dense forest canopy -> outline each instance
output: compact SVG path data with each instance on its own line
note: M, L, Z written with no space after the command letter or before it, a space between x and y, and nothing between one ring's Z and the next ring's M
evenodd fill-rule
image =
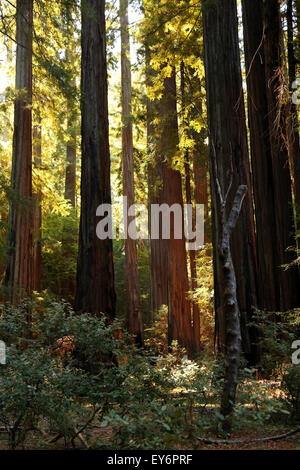
M280 426L300 420L300 277L299 264L300 211L299 68L300 0L273 0L0 0L0 338L7 357L0 369L0 421L8 435L8 445L13 449L24 443L28 428L48 439L51 432L39 423L43 417L55 422L58 436L90 448L83 434L98 420L102 428L112 426L111 445L127 448L149 448L184 443L212 433L228 437L238 422L251 426L246 406L255 406L254 422L267 425L274 414ZM22 383L33 387L32 395L17 395ZM58 413L52 415L44 402L46 396ZM192 415L208 404L209 415ZM155 424L153 431L146 426L147 415Z

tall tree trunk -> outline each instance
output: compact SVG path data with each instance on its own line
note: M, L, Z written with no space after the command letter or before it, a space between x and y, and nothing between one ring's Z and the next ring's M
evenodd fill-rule
M82 126L82 163L81 186L81 209L77 274L77 287L75 303L76 312L88 312L98 315L103 313L111 320L115 315L115 300L113 254L112 240L109 236L104 240L98 238L96 232L97 221L96 212L99 205L106 204L111 204L110 165L108 121L107 73L106 50L105 9L105 0L84 0L82 4L82 35L81 39L82 55L81 100Z
M174 224L171 216L171 226L170 239L165 241L167 249L168 289L168 336L169 344L176 339L180 345L186 348L189 353L193 353L193 339L191 317L191 307L190 302L187 298L187 294L189 287L187 268L187 261L184 232L181 239L176 239L174 232ZM170 208L173 204L177 204L183 209L182 181L180 172L172 168L179 141L178 134L178 128L176 98L176 82L175 69L173 69L172 75L164 80L164 85L163 94L158 106L158 111L162 122L160 124L161 128L159 152L164 161L162 165L163 183L163 200Z
M77 121L77 117L76 104L73 96L69 96L67 100L67 125L68 141L66 149L66 163L65 186L65 199L69 201L72 207L75 208L76 206L76 149L76 132L75 128ZM68 48L66 50L66 58L71 64L73 59L72 51ZM75 95L76 85L75 78L72 78L70 85Z
M288 142L293 171L293 183L295 203L296 204L297 222L298 228L300 225L300 154L299 131L299 124L296 104L291 99L290 104L289 114L287 118ZM296 80L296 65L297 63L295 55L294 31L293 20L293 0L287 0L287 10L288 44L288 57L289 79L289 87L291 94L294 92L293 85Z
M16 7L17 20L16 31L17 52L16 57L16 89L18 94L15 101L14 116L14 127L11 183L14 194L13 200L10 205L7 264L5 282L10 291L10 296L13 303L17 303L22 292L29 294L33 291L33 239L31 230L32 214L32 114L31 106L32 98L32 42L33 20L33 0L17 0Z
M33 210L34 211L33 218L33 264L33 290L37 292L41 292L42 259L42 250L41 239L42 235L41 228L42 226L41 191L37 191L37 193L33 195L34 201L35 202ZM42 137L42 130L39 118L39 123L33 127L33 139L34 147L33 145L34 155L34 164L35 168L39 168L41 166L42 152L42 145L41 141Z
M271 156L270 136L268 118L268 106L266 92L267 85L266 81L263 44L264 40L262 2L258 0L243 0L243 19L245 52L248 94L248 109L250 133L251 153L253 180L253 190L255 205L257 251L258 263L258 275L259 307L274 311L280 308L280 283L278 266L277 245L275 228L276 213Z
M121 49L121 74L122 96L122 157L123 179L123 194L126 199L126 210L135 204L134 179L133 140L132 118L131 113L132 109L131 102L132 97L131 80L130 43L128 16L128 0L120 0ZM127 309L128 327L129 333L134 335L136 343L141 347L144 341L143 322L140 303L140 296L138 270L137 243L128 233L127 227L125 229L125 263L126 279ZM128 221L132 230L136 231L136 227L135 216L129 216Z
M201 337L200 330L201 326L200 311L198 303L194 302L192 304L193 332L193 352L197 354L201 351ZM197 289L197 274L196 257L196 253L194 250L190 250L189 253L190 268L191 286L191 290L194 291ZM188 159L189 153L187 150L185 162L186 198L186 203L192 205L191 180L190 168ZM195 224L193 223L192 231L196 232L195 231Z
M195 146L192 157L193 167L194 195L195 203L204 205L204 243L206 244L210 242L210 225L208 205L208 183L209 161L209 156L208 147L206 143L207 131L204 127L199 132L192 128L190 130L191 135L195 143ZM186 67L186 74L187 75L191 93L200 92L200 96L190 112L190 119L198 118L203 116L203 104L205 93L203 95L201 80L197 77L193 77L193 73Z
M67 124L68 128L69 140L66 149L66 161L65 186L65 198L69 203L74 212L76 209L76 158L77 154L76 149L76 134L74 131L74 123L76 123L76 111L74 111L74 103L69 99L68 106L68 111L69 115ZM73 248L77 241L77 234L70 230L70 225L67 219L64 223L62 237L62 252L64 259L70 260L73 254ZM61 294L67 301L72 302L74 301L75 286L75 279L73 273L67 270L62 281ZM68 267L71 262L69 260Z
M204 164L200 161L200 157L204 158L198 152L194 154L193 163L193 175L195 187L194 195L195 203L204 205L204 243L206 244L210 242L209 231L208 224L209 226L208 205L208 177L207 170Z
M279 272L280 310L285 311L294 307L298 307L300 303L299 278L299 272L296 266L285 271L283 266L292 262L295 258L295 254L287 248L296 246L292 198L291 178L287 145L286 118L286 107L282 101L283 77L282 51L280 47L281 29L280 6L277 0L265 0L264 5L263 17L264 39L265 75L267 85L266 92L268 104L268 126L269 132L274 194L276 215L275 228L277 240L277 268Z
M70 136L70 139L67 145L66 152L66 162L67 162L65 178L65 199L69 201L71 205L75 210L76 204L76 136L73 129L74 124L74 120L76 120L76 116L73 112L71 116L68 120L68 132Z
M215 152L218 170L218 176L223 194L229 189L228 203L231 208L237 186L244 185L251 187L244 105L241 75L238 35L238 28L236 0L218 0L206 7L203 13L206 80L207 86L208 116L211 150L211 157ZM257 305L256 276L256 254L253 209L250 190L246 196L241 212L239 225L233 232L231 242L232 258L237 281L237 297L241 315L243 349L248 359L253 362L257 360L255 347L249 333L248 323L252 316L252 307ZM226 344L226 317L224 307L224 275L217 251L220 244L221 211L211 168L211 187L213 226L214 270L216 328L217 348L224 351ZM232 184L229 188L230 176L232 172Z
M218 255L222 266L224 281L224 307L226 318L226 343L225 366L225 372L222 397L221 402L221 413L225 419L222 423L223 430L227 433L231 433L232 423L232 418L236 396L236 390L238 383L240 362L241 346L241 336L240 315L237 297L237 284L231 254L230 242L231 234L236 225L247 189L245 185L240 185L237 191L227 220L225 213L227 202L226 196L219 194L222 224L221 230L220 245L218 251ZM219 182L215 181L220 189ZM214 161L216 170L217 166Z
M167 255L163 240L161 240L161 233L159 239L150 239L149 244L150 251L149 255L150 273L150 308L152 319L154 314L158 312L162 305L167 305L168 301L167 276L166 268L167 262ZM148 167L148 213L151 214L151 204L160 204L163 202L162 195L162 189L161 184L157 184L157 181L162 181L162 161L155 150L155 135L153 121L155 114L155 107L158 105L152 101L147 97L147 142L148 158L149 162ZM153 75L153 71L150 66L150 51L146 46L146 83L147 87L151 87L151 80ZM149 234L151 232L150 216L149 218Z
M194 343L193 348L195 353L199 353L201 350L200 318L200 311L198 303L194 302L192 304L193 332L193 339ZM185 155L185 181L186 199L186 203L192 206L191 174L189 152L190 151L186 150ZM197 276L196 257L196 253L194 250L190 250L189 253L190 268L191 286L191 290L194 291L197 287ZM185 69L183 61L181 64L181 87L182 109L184 113L186 105L185 94ZM189 231L195 232L195 218L193 215L192 220L192 225ZM186 123L183 124L186 126Z

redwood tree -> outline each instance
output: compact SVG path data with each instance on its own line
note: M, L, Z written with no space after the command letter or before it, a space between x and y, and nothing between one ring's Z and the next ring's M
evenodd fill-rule
M167 253L160 233L160 239L150 239L149 244L150 284L150 305L151 317L158 312L162 305L167 305L168 301L167 274L165 267L167 263ZM156 113L157 101L151 101L147 96L147 140L148 162L148 213L151 214L151 204L163 204L162 183L162 161L156 147L155 131L153 121ZM152 79L155 73L150 66L150 54L149 47L146 46L146 86L152 87ZM149 222L149 233L151 233L151 225Z
M12 302L17 303L22 292L31 294L33 286L33 243L31 219L32 215L32 113L31 105L32 101L32 47L33 25L33 0L16 0L16 41L17 45L16 58L16 89L17 95L15 100L14 115L14 126L11 182L13 193L13 197L10 204L8 239L8 250L5 283L9 289Z
M295 246L295 231L293 211L291 178L287 142L286 116L287 108L282 100L282 93L284 84L283 77L283 69L281 45L281 26L280 5L277 0L265 0L263 10L264 50L266 92L268 107L268 133L270 140L270 148L274 197L276 216L274 230L276 234L277 266L277 271L279 278L280 310L285 311L291 308L299 306L300 297L299 286L299 272L296 266L287 270L283 267L295 260L295 253L288 249Z
M193 348L195 353L199 353L201 349L201 345L200 324L200 311L199 306L197 302L193 302L192 305L193 331ZM185 182L186 204L192 205L193 200L192 195L191 178L190 157L190 153L188 148L185 153L185 160L184 164L185 170ZM189 254L190 270L190 276L191 280L190 285L192 291L195 291L197 287L197 277L196 254L195 250L190 250ZM181 64L181 88L182 110L184 113L186 105L185 74L185 67L183 61ZM192 221L192 225L190 228L195 232L195 218L193 214ZM184 126L186 127L188 123L184 122ZM198 180L195 185L196 186L195 191L196 191Z
M258 265L259 306L270 311L285 310L296 305L296 283L295 270L284 271L282 265L292 261L292 252L286 251L289 246L295 245L293 219L291 183L287 148L285 140L286 135L284 107L280 103L280 90L283 86L281 73L280 26L279 6L277 2L265 2L265 8L260 0L243 0L243 17L248 96L248 104L253 180L253 191L255 203L256 230ZM295 139L291 148L297 154L297 139Z
M187 268L187 259L184 234L179 240L175 237L173 220L171 216L171 226L170 239L164 241L167 253L168 293L168 333L169 345L173 340L177 340L180 345L185 347L190 354L193 350L193 339L191 317L191 307L190 302L187 298L187 294L189 287ZM160 118L160 133L159 152L162 159L162 183L163 201L170 207L174 204L178 204L183 209L182 180L180 171L173 168L174 162L174 157L177 151L179 142L176 97L176 79L174 67L170 77L165 78L162 97L158 105L158 111Z
M131 81L130 42L128 16L128 0L120 0L121 49L121 77L122 99L122 157L123 179L123 195L126 199L126 210L135 204L134 179L133 140L133 134L131 110L131 100L132 96ZM135 336L138 345L143 345L143 322L140 303L140 296L138 272L137 243L128 233L127 227L125 229L126 236L125 241L125 266L126 282L127 308L128 328L129 332ZM136 229L135 216L127 218L132 230Z
M41 230L42 224L41 191L39 190L33 195L35 203L33 210L34 211L33 216L33 290L39 292L41 291L41 284L42 262L42 247L41 242L42 234ZM34 166L37 170L41 166L42 152L41 140L42 138L42 130L41 126L40 119L37 120L40 122L33 127L33 140Z
M290 99L289 114L287 117L287 125L289 149L293 172L294 193L296 208L298 229L300 225L300 153L299 130L299 123L296 104ZM287 0L287 11L286 15L287 19L288 45L288 58L289 80L289 88L291 95L295 90L293 87L296 80L296 72L297 60L295 52L294 31L293 0ZM300 33L298 30L298 39Z
M222 211L217 195L216 177L220 180L221 190L224 195L229 191L228 199L228 208L232 207L233 198L239 186L244 185L251 189L250 172L241 73L239 49L237 11L236 0L218 0L214 2L206 2L203 8L205 63L207 91L208 122L211 151L211 162L213 155L217 161L218 175L214 175L214 169L211 164L211 177L212 219L214 255L214 275L216 330L217 343L218 349L225 350L226 342L226 318L224 310L224 279L218 250L223 222L221 215ZM257 305L256 272L257 268L255 242L254 222L251 192L250 189L246 195L240 215L239 224L232 233L231 246L233 264L237 281L237 296L241 317L241 322L243 349L249 360L256 361L256 352L253 344L255 339L250 337L248 323L252 315L252 307ZM229 217L227 211L224 216Z
M276 234L274 229L276 216L272 170L270 139L268 123L268 105L266 93L266 81L263 47L264 37L262 17L262 2L258 0L243 0L243 22L248 94L248 110L250 133L251 155L253 178L253 192L255 204L258 269L259 307L271 310L279 309L279 299L280 295L276 251Z
M65 183L65 192L64 196L70 206L71 211L76 212L76 165L77 154L76 143L76 134L75 127L77 119L76 110L74 100L69 97L68 100L68 115L67 124L68 140L66 148L66 160ZM67 218L63 226L62 239L62 255L67 260L71 260L73 248L77 241L77 234L72 230L70 230L70 224ZM73 302L75 289L75 279L73 273L68 270L62 278L61 292L64 298L70 302Z
M69 201L72 207L75 208L76 204L76 135L74 132L74 121L76 121L76 115L73 111L68 119L68 128L69 140L67 144L66 151L66 163L65 186L65 199Z
M115 301L113 251L112 241L109 236L103 240L98 238L96 232L96 226L101 219L97 218L96 213L98 206L111 203L110 164L108 122L107 73L106 46L105 11L105 0L84 0L82 4L82 28L81 43L82 53L81 74L82 152L81 185L81 208L77 273L77 286L75 306L77 312L88 312L98 315L103 312L110 320L115 314Z

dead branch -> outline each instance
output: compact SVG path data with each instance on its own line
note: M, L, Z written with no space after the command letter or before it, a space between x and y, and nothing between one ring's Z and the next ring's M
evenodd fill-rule
M197 438L200 442L219 445L220 444L246 444L254 442L264 442L275 441L287 438L300 432L300 427L299 427L294 430L280 435L262 438L250 439L251 440L232 439L234 440L222 439L216 440L204 438Z

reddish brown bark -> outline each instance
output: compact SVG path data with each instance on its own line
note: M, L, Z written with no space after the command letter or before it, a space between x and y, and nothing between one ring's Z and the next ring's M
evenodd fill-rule
M190 354L193 350L193 338L191 318L191 307L190 302L187 298L187 294L189 287L187 268L187 259L184 235L180 239L176 239L174 235L174 224L171 216L171 228L170 239L165 241L167 250L168 288L168 334L169 344L176 339L180 345L185 347ZM183 211L182 181L180 172L172 168L173 160L178 147L178 128L176 98L176 86L175 69L173 69L172 75L164 80L164 86L163 95L158 105L158 109L161 120L160 124L161 128L159 152L163 159L162 167L163 183L163 200L170 207L174 204L179 204ZM182 233L184 234L182 219Z
M193 345L194 353L199 353L201 349L200 318L200 311L198 303L194 302L192 304L193 332ZM188 149L185 153L185 182L186 200L186 204L192 205L191 175L190 164L189 152ZM190 285L192 291L195 291L197 287L197 276L196 257L196 253L193 249L189 251L190 271L190 276L191 280ZM181 89L182 107L183 113L185 110L186 103L185 100L185 73L184 64L182 61L181 68ZM191 231L195 232L195 218L193 215ZM196 185L195 190L195 194L198 189ZM200 191L203 190L201 187Z
M296 104L290 98L289 111L287 118L287 126L288 136L289 152L291 160L293 172L293 186L297 217L297 226L300 227L300 154L299 131L299 123ZM296 79L296 66L297 62L295 54L294 29L293 16L293 0L287 0L287 11L286 15L287 19L288 45L288 58L289 80L289 86L290 92L292 95L296 89L292 87Z
M74 123L76 123L76 112L74 112L74 103L70 100L68 104L68 109L70 116L68 119L68 129L69 139L66 150L66 159L65 188L65 197L74 211L76 208L76 160L77 156L76 147L76 134L74 131ZM73 248L77 240L77 234L72 231L67 220L64 224L62 236L62 251L63 257L67 260L71 260ZM73 273L69 272L64 273L61 285L61 294L67 301L72 302L74 301L75 287L75 278Z
M41 292L42 261L42 247L41 242L42 234L41 230L42 224L42 213L41 206L42 198L41 191L37 191L33 196L34 200L33 217L33 282L33 290L37 292ZM34 165L37 170L41 166L42 150L41 140L42 138L42 129L40 124L33 127L34 161Z
M81 81L82 143L81 203L81 209L77 274L77 287L75 303L76 312L89 312L97 315L104 314L111 320L115 314L115 301L114 278L113 253L112 241L110 237L102 240L97 237L96 228L100 220L96 215L96 209L102 204L111 204L110 165L108 121L107 80L105 10L105 0L86 0L82 6L82 35L81 39L82 53L82 77Z
M277 0L266 0L264 4L263 17L264 39L264 49L266 86L266 93L268 105L268 127L269 131L273 186L276 214L275 225L277 256L277 270L279 277L280 311L285 311L294 307L298 307L300 303L299 274L297 266L284 271L283 266L292 262L295 258L295 254L288 248L295 246L295 232L292 199L292 192L288 150L287 145L286 114L287 109L282 101L281 94L283 83L283 69L281 49L281 29L280 6Z
M279 309L280 297L278 270L277 243L275 229L276 211L274 194L268 117L268 106L266 92L266 83L265 66L263 58L263 39L262 2L258 0L243 0L243 17L245 52L248 94L248 109L250 133L252 171L253 175L253 192L255 204L257 250L258 264L258 275L259 307L271 310Z
M128 18L128 0L120 0L120 7L121 43L121 76L122 98L122 157L123 179L123 194L127 199L127 209L135 204L134 177L133 142L133 134L131 110L131 100L132 96L131 81L130 42ZM125 241L125 269L126 281L127 309L128 327L129 333L133 334L138 345L142 347L144 340L143 321L140 303L140 296L138 270L137 243L127 232L127 227L125 231L126 236ZM128 221L132 230L136 230L135 217L129 216Z
M73 129L74 123L75 118L76 120L76 116L73 112L72 115L68 120L68 131L70 139L67 145L66 152L66 160L67 162L65 180L65 199L69 201L72 207L75 208L76 206L76 136Z
M207 86L208 125L210 132L211 158L215 153L218 170L218 176L223 194L227 192L232 175L232 184L228 198L228 207L231 207L237 188L241 185L251 186L244 104L243 98L238 37L237 9L235 0L218 0L207 5L203 16L206 81ZM252 307L257 305L256 275L257 266L256 261L254 222L251 192L247 192L241 212L238 226L232 233L231 244L232 258L237 281L237 297L241 315L243 349L249 360L255 362L257 358L253 340L249 336L248 322L252 319ZM217 251L220 244L221 216L222 211L216 193L216 177L211 166L212 226L214 254L214 280L217 348L224 351L226 343L226 320L224 308L224 278L222 268Z
M167 253L160 233L160 239L150 239L149 244L150 254L149 252L150 275L150 310L152 319L154 314L164 305L168 304L167 274L166 270L167 260ZM155 116L156 103L147 98L147 146L149 163L148 168L148 213L151 214L151 204L163 204L162 185L162 161L157 154L155 140L155 130L152 122ZM149 88L151 85L151 80L153 72L149 64L150 60L149 48L146 48L146 83ZM151 225L149 216L149 233L151 233Z
M195 353L199 353L201 350L201 336L200 332L201 324L200 315L200 311L198 303L194 302L192 304L193 332L193 342L194 340L193 348ZM194 291L197 289L197 274L196 257L196 253L193 249L189 251L190 270L191 286L191 290ZM186 156L185 169L185 176L186 184L185 182L186 192L186 203L192 205L191 182L190 168L188 158L189 153L187 152ZM193 223L192 231L195 231L195 224Z
M17 0L16 9L17 20L16 31L17 52L16 61L16 89L18 94L15 101L14 116L14 127L11 183L13 192L13 199L10 204L7 265L5 283L9 289L12 302L17 304L23 292L31 294L33 286L33 254L32 221L32 114L31 106L32 96L32 36L33 0Z
M200 155L196 152L193 159L193 175L195 187L194 193L194 197L195 203L200 205L204 205L204 245L211 242L209 230L209 222L208 199L208 172L205 164L199 163L199 159ZM211 252L208 249L207 253Z

